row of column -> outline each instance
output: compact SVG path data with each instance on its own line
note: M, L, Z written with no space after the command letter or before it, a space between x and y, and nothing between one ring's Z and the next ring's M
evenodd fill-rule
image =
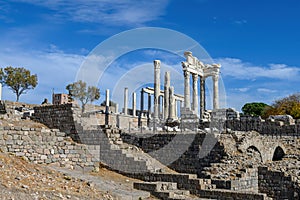
M185 70L184 73L184 107L188 109L191 109L195 112L196 113L198 113L198 79L199 75L197 74L192 74L192 92L193 90L192 99L192 108L191 108L190 95L190 77L191 73L190 72ZM218 74L214 74L212 77L213 81L213 109L218 109L219 107L219 95L218 82ZM200 117L202 117L204 113L205 109L205 77L201 76L200 77Z
M174 94L174 87L170 85L170 72L165 72L165 80L163 104L163 110L162 108L163 115L163 119L177 119L177 103ZM191 109L190 96L190 72L184 71L184 107L190 109ZM154 98L154 119L159 119L160 111L160 91L159 89L160 85L159 80L155 79ZM192 75L193 81L193 88L192 86L193 93L192 110L196 113L198 113L198 75L194 74ZM205 78L200 77L200 116L202 117L204 113L205 109ZM217 110L219 106L218 103L218 75L213 75L213 108ZM124 88L124 114L127 115L128 113L128 88ZM133 116L136 116L136 95L135 91L132 95L132 108ZM141 112L144 110L144 92L145 91L141 90L140 108ZM151 95L152 94L148 93L148 114L151 113ZM106 104L109 104L109 89L106 92ZM159 77L160 71L155 69L156 74L155 77ZM158 68L158 65L155 65L156 69Z
M163 118L166 119L175 119L177 118L177 114L176 110L177 106L176 100L174 94L174 87L170 85L170 72L166 72L165 75L164 91L163 108ZM160 108L160 100L159 102L160 94L160 64L161 64L159 60L155 60L154 63L154 110L153 119L155 120L159 120ZM128 88L124 88L124 114L127 115L128 109ZM132 104L133 116L136 116L136 93L133 93L132 99ZM140 104L141 108L141 113L144 109L144 92L145 91L141 90L141 100ZM150 112L151 114L151 94L148 94L148 116Z
M168 119L176 119L177 117L178 110L177 107L177 101L174 95L174 88L175 87L171 86L168 93L169 100L166 100L164 95L159 95L158 98L158 111L157 109L158 114L157 115L156 114L157 118ZM143 111L144 109L144 95L145 93L148 94L148 113L151 113L151 105L152 107L151 95L153 94L146 92L142 89L141 91L141 95L140 106L141 106L140 110ZM166 106L168 107L166 110ZM155 116L155 114L152 115ZM167 109L167 113L166 111Z
M168 89L169 92L166 92L163 97L163 106L161 110L161 104L162 104L160 100L161 95L160 94L157 98L157 115L153 114L158 118L160 118L160 114L162 109L163 117L165 119L176 119L177 117L177 102L174 95L174 87L170 86ZM128 116L128 88L124 88L124 114ZM132 93L132 106L133 116L136 116L136 92ZM144 93L145 93L142 88L141 92L140 101L140 111L142 112L144 109ZM148 105L147 110L148 108L148 113L151 113L151 95L152 94L148 93ZM167 98L170 100L166 100L166 98L165 94L167 94Z

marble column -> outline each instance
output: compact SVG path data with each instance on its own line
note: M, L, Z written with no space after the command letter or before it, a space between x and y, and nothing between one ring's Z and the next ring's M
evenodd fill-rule
M162 117L163 113L163 104L164 106L163 100L163 96L159 95L158 102L158 118L160 119Z
M141 92L140 103L140 109L141 117L144 109L144 92L142 88Z
M148 121L150 119L151 115L151 94L148 93L148 111L147 115Z
M169 96L170 80L170 72L168 71L166 72L165 73L164 88L164 119L167 119L169 115Z
M136 94L134 91L132 94L132 109L133 115L135 118L136 114Z
M106 106L109 106L109 89L106 89Z
M219 76L220 75L216 74L212 76L213 80L213 109L219 109L219 93L218 82Z
M160 109L161 109L160 114L161 118L164 119L164 96L162 95L159 97L161 98L160 101L161 104Z
M187 110L187 108L190 109L190 72L186 71L184 71L184 106Z
M159 111L159 103L160 87L160 61L158 60L154 60L154 119L158 119Z
M177 120L178 114L178 102L175 98L175 109L174 107L175 111L175 116Z
M141 94L140 99L140 110L138 124L140 128L142 125L142 120L144 108L144 93L143 89L141 89L141 93L140 96Z
M124 108L123 106L124 110L124 114L127 115L128 113L128 88L126 88L128 87L124 88Z
M206 105L205 100L205 77L201 76L203 77L200 77L200 119L203 119Z
M175 103L174 92L174 88L172 85L169 89L169 116L168 118L172 120L175 119Z
M116 104L115 107L115 113L118 113L119 105L120 104Z
M109 125L109 89L106 89L106 99L105 102L106 100L105 104L106 102L105 106L106 104L105 109L105 125Z
M197 114L198 116L198 74L194 74L192 75L193 83L193 104L192 108L196 115Z

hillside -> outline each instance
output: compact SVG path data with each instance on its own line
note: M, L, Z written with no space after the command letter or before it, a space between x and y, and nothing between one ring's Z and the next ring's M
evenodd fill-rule
M50 169L45 166L30 163L21 158L11 155L3 153L0 153L0 169L1 182L0 187L1 195L1 199L12 199L19 200L42 199L108 199L106 200L113 199L112 195L103 191L98 190L91 183L68 176Z

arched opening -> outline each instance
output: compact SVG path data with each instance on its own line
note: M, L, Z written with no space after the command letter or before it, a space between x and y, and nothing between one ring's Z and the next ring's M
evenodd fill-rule
M283 150L280 146L277 146L274 152L273 156L272 161L278 161L283 159L281 158L283 158L285 154Z
M255 163L261 163L263 161L262 158L261 153L258 149L258 148L252 145L253 146L248 147L246 152L247 156L248 161L249 160L251 160Z

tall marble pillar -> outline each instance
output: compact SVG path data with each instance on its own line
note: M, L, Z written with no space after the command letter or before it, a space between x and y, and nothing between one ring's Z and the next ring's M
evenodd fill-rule
M141 117L144 109L144 92L142 88L141 92L140 103L140 109Z
M186 71L184 71L184 106L185 108L189 108L190 110L190 72Z
M148 121L150 119L151 115L151 94L148 93L148 109L147 107L148 111L147 115Z
M194 113L198 115L198 74L194 74L192 75L193 83L193 104L192 108L194 112Z
M115 107L115 113L118 113L119 108L119 104L116 104Z
M106 102L105 106L106 104L105 109L105 125L109 125L109 89L106 89L106 99L105 102L106 100L105 104Z
M175 116L177 120L178 114L178 103L176 99L175 100L175 109L174 107L175 111Z
M169 89L169 116L168 118L173 120L173 119L177 118L175 116L175 103L174 92L174 88L172 85Z
M164 88L164 119L167 119L169 115L169 96L170 80L170 72L168 71L166 72L165 73Z
M164 104L163 100L163 96L159 95L159 97L158 104L159 102L158 107L158 118L162 118L163 116L163 108Z
M140 99L140 110L139 114L138 125L139 127L143 126L142 121L143 114L144 108L144 91L145 90L141 89L141 93L140 96L141 94Z
M106 106L109 106L109 89L106 89Z
M128 88L126 88L128 87L124 88L124 108L123 106L124 110L124 114L127 115L128 113Z
M160 61L158 60L154 60L154 119L158 119L159 113L159 103L160 87Z
M201 76L203 77L200 77L200 118L203 119L206 105L205 98L205 77Z
M135 118L136 114L136 94L134 91L132 94L132 109L133 115Z
M216 74L212 76L213 80L213 109L219 109L219 93L218 82L219 76L220 75Z

